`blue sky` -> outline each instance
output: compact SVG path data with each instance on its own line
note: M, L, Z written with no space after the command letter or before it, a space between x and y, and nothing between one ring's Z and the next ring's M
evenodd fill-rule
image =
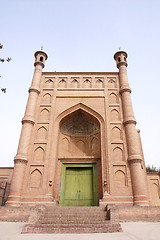
M151 0L79 0L18 0L0 0L1 15L0 28L0 42L4 45L0 52L0 57L13 57L10 63L5 62L0 64L0 87L7 87L7 94L0 93L0 107L1 111L0 124L0 149L0 166L13 166L13 159L16 154L21 128L21 120L24 113L34 69L34 52L42 46L48 57L44 71L118 71L116 67L113 55L120 47L128 53L128 73L129 83L132 90L132 98L134 111L137 122L137 128L141 130L141 136L146 164L160 166L160 149L159 145L160 125L160 79L159 75L160 41L160 0Z

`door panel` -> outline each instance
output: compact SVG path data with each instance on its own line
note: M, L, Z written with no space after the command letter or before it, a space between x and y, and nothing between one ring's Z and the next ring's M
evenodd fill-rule
M93 183L93 168L91 167L67 167L66 170L65 176L65 180L64 199L63 206L90 206L94 205Z
M93 172L92 168L82 168L79 172L79 189L80 193L79 206L92 206L93 204Z

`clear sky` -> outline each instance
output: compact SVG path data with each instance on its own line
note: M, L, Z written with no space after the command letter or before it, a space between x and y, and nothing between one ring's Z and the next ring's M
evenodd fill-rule
M24 113L34 69L34 52L39 50L42 45L44 50L48 55L48 59L44 71L104 71L108 72L117 71L113 55L120 47L128 53L128 73L129 83L132 90L132 99L135 116L137 123L137 128L141 130L141 136L146 164L154 165L160 168L160 79L159 75L160 63L160 0L150 0L42 0L0 0L0 42L4 45L0 52L0 57L12 57L12 61L8 62L0 63L0 87L7 87L7 94L0 93L0 108L1 112L0 123L0 166L13 166L13 160L17 150L21 127L21 120Z

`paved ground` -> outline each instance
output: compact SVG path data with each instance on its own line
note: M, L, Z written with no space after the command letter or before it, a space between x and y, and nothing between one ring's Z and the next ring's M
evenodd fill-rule
M123 231L122 233L106 233L94 234L96 233L90 234L21 234L22 227L26 224L24 223L14 223L0 222L0 240L53 240L80 240L78 239L85 240L160 240L160 222L158 223L137 222L133 223L123 223L121 224Z

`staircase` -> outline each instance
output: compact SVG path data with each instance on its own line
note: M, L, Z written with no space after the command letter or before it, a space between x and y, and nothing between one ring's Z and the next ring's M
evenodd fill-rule
M41 209L34 209L34 210L29 218L29 222L25 226L22 231L22 233L97 233L118 232L122 232L121 227L119 223L110 221L107 216L107 213L104 208L100 207L46 207Z

